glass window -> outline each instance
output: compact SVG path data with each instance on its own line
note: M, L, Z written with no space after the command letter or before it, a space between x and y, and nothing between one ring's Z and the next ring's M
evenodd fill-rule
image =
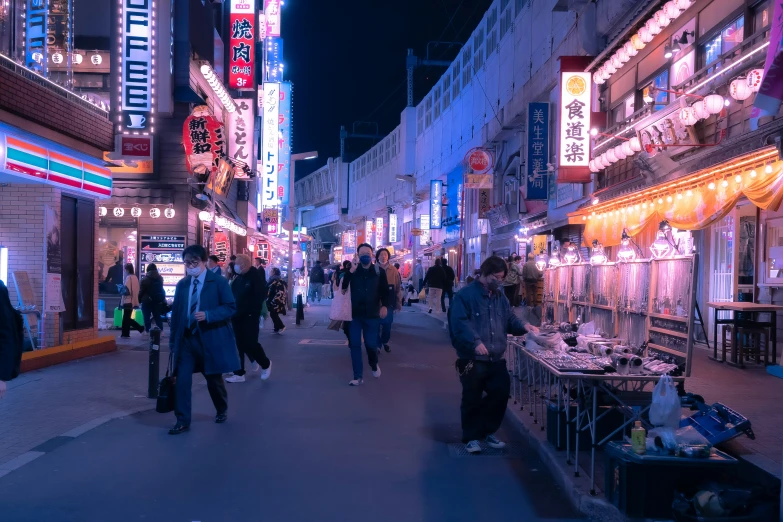
M653 110L656 111L663 109L668 105L669 95L666 91L658 90L653 94L651 87L659 89L669 89L669 70L664 70L647 85L642 90L642 99L645 104L653 104Z
M744 16L742 16L724 28L719 34L709 41L703 46L704 66L709 65L717 60L719 56L731 50L744 40Z
M767 282L778 282L783 281L783 218L771 219L767 221L767 230L764 273L765 272L767 276Z
M63 327L65 331L92 328L94 324L94 286L95 264L94 252L95 224L95 202L67 196L61 196L61 227L60 232L62 259L62 278L61 282L65 307L63 314Z
M632 94L624 100L612 110L612 123L616 124L624 121L630 117L635 111L635 96Z
M753 21L753 31L756 32L770 25L771 6L771 2L767 1L759 5L754 8Z

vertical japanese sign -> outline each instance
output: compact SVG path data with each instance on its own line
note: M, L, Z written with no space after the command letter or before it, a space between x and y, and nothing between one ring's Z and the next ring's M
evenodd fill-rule
M154 98L153 81L153 65L155 45L152 35L155 28L153 4L152 0L122 0L122 22L120 26L120 52L122 56L119 81L121 102L120 107L121 114L120 131L148 134L153 131L152 118Z
M419 237L420 245L424 246L428 245L431 237L430 226L430 215L420 215L420 228L422 233Z
M430 229L442 229L442 208L443 186L443 182L439 180L432 180L430 188Z
M364 242L372 245L374 240L374 232L373 234L374 222L371 220L366 220L364 230Z
M491 189L479 189L478 206L478 219L485 219L489 210L491 209Z
M559 142L558 183L585 183L591 181L591 174L588 167L590 157L589 136L589 128L591 113L591 106L590 73L582 72L561 72L561 89L559 113ZM564 67L562 57L560 67Z
M356 230L349 230L342 234L343 254L346 256L352 256L356 253L357 239L357 234ZM346 257L345 259L351 259Z
M290 169L291 158L292 114L292 86L290 82L285 82L280 84L280 105L278 121L279 121L279 146L278 177L278 195L280 199L281 205L285 206L289 204Z
M236 98L232 101L236 104L237 110L230 115L228 149L229 157L242 162L252 168L252 147L254 131L254 104L252 99L246 98Z
M254 4L255 0L231 0L229 38L229 88L240 90L254 90L255 28L256 17Z
M48 5L48 0L27 0L26 4L25 23L25 66L45 76L47 67Z
M396 243L399 241L398 234L398 218L397 214L389 214L389 243Z
M267 38L270 36L277 37L281 36L281 0L264 0L264 17L266 25L265 29Z
M526 171L527 200L548 200L548 175L547 164L549 157L549 103L528 103L528 114L527 137L528 137Z
M381 247L384 243L384 217L377 217L375 220L375 245L376 249Z
M264 81L278 82L283 80L283 39L279 37L267 37L265 41L266 51L264 65Z
M262 203L263 207L275 206L279 204L279 199L277 191L279 168L279 141L278 137L279 127L279 117L280 83L264 83L263 87L264 95L262 111L262 160L263 168L261 177L262 183Z

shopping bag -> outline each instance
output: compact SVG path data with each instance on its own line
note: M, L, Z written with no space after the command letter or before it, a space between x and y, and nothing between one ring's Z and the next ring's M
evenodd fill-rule
M680 399L672 379L669 375L662 375L660 378L653 391L652 404L649 411L649 419L652 425L658 427L658 426L677 429L680 423L681 413Z
M351 290L349 286L345 294L340 290L336 292L334 298L331 303L329 315L329 319L333 321L351 321L352 319Z
M335 331L339 331L342 327L343 323L343 321L337 320L332 320L328 326L327 329Z
M426 291L427 290L423 289L419 292L418 297L418 299L421 300L425 300L426 296Z

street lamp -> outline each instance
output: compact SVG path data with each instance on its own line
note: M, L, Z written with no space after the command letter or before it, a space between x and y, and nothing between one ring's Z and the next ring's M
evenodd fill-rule
M414 175L397 175L395 180L410 183L412 187L413 198L413 214L412 218L413 222L413 227L415 228L417 224L417 202L416 179ZM412 255L412 271L415 267L415 263L417 258L417 248L419 236L413 238L411 251ZM418 281L414 281L415 288L418 293L420 290Z
M289 184L289 217L290 221L289 246L289 255L287 273L289 305L289 309L293 309L293 245L294 223L295 191L295 170L296 162L300 160L308 160L318 158L318 151L311 152L291 154L291 168Z

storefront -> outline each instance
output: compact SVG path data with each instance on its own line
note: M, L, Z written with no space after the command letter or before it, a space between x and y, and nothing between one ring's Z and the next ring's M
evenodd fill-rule
M12 303L22 307L25 314L25 336L27 349L36 349L70 341L94 339L97 334L97 276L93 270L96 258L97 207L99 201L109 197L112 190L111 173L103 167L102 161L6 124L0 124L0 265L0 277L8 287Z

